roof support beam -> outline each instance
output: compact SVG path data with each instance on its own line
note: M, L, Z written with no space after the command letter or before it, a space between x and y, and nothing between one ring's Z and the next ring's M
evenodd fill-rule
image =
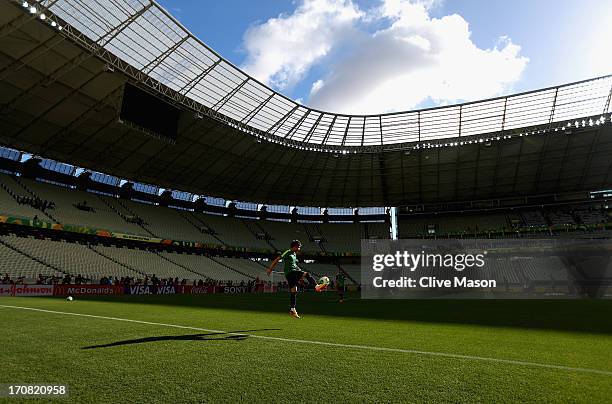
M311 110L310 109L306 111L305 112L302 116L293 126L287 133L288 134L283 135L283 138L291 138L290 136L302 123L309 114L310 114Z
M200 81L204 79L222 60L223 59L219 59L207 68L194 79L179 90L178 92L184 95L188 94L196 85L200 83Z
M333 119L329 126L327 130L324 138L322 142L323 145L325 145L328 139L332 129L334 125L337 118L337 115L334 115Z
M365 135L365 129L366 117L363 117L362 134L361 138L361 142L360 146L362 146L364 145Z
M551 136L545 136L544 142L539 154L538 161L538 165L536 174L536 178L533 189L536 193L540 187L539 185L544 167L544 163L543 158L549 146ZM556 106L556 102L559 88L558 87L555 91L552 108L549 116L548 129L550 129L554 118L554 114Z
M612 86L611 86L604 108L602 112L602 114L608 113L610 105L612 97Z
M349 117L345 130L341 144L341 146L344 146L346 141L346 138L348 134L348 132L350 125L352 117L353 116L349 116Z
M156 58L148 63L148 64L141 69L141 73L149 74L162 62L171 54L175 51L184 43L190 38L190 36L186 36L169 48Z
M275 134L278 127L282 126L287 119L300 107L297 103L293 108L289 111L279 120L274 123L266 132L273 135ZM274 129L273 133L271 131Z
M315 130L324 114L323 113L319 113L319 115L314 124L312 125L303 141L305 142L309 142Z
M251 79L247 75L247 78L243 80L240 84L233 89L216 103L210 108L215 111L219 111L231 98L232 97Z
M89 59L100 54L102 49L128 27L133 22L148 10L154 3L149 3L127 19L111 29L95 41L101 48L91 53L84 53L76 57L66 64L58 69L49 76L44 83L44 85L49 85L56 81L63 76Z
M245 124L245 125L249 123L267 104L276 94L277 93L272 92L268 97L255 108L252 110L243 118L241 122Z

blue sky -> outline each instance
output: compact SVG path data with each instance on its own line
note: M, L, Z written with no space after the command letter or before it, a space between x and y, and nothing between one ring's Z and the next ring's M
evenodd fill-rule
M510 1L460 0L304 0L289 1L273 0L226 0L222 1L160 0L161 4L198 37L230 61L289 97L315 107L336 112L373 113L441 105L546 87L612 73L612 0L514 0Z

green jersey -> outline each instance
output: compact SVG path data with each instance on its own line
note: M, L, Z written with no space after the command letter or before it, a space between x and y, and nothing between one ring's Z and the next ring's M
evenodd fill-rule
M345 275L341 273L340 273L336 275L336 280L338 288L339 287L344 288L345 284Z
M291 272L294 271L298 271L300 270L298 266L297 265L298 260L297 259L297 254L293 251L289 249L282 253L281 256L284 266L284 274L287 275Z

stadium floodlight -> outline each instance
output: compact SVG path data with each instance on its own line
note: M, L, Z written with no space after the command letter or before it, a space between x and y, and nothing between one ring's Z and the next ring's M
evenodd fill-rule
M36 7L32 6L29 8L29 12L32 14L35 14L37 11Z
M43 13L41 13L39 17L41 20L45 20L46 19L46 15Z
M54 21L52 21L51 24L52 27L56 27L57 25L58 24Z
M24 8L28 9L30 6L28 2L24 1L22 4L22 8L23 6Z

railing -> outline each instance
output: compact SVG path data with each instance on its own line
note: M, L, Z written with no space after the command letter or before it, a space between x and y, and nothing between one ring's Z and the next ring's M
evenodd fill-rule
M45 21L89 51L148 87L150 91L161 94L196 111L224 122L232 127L267 140L309 150L326 151L356 151L360 148L416 142L426 142L492 133L602 115L601 124L609 120L612 75L530 92L451 106L376 115L350 115L329 113L304 106L276 92L231 64L193 35L156 2L147 0L43 0L36 3L33 10L30 4L12 0L33 16L45 13ZM61 70L49 79L54 80L67 72ZM84 60L73 60L77 64Z

